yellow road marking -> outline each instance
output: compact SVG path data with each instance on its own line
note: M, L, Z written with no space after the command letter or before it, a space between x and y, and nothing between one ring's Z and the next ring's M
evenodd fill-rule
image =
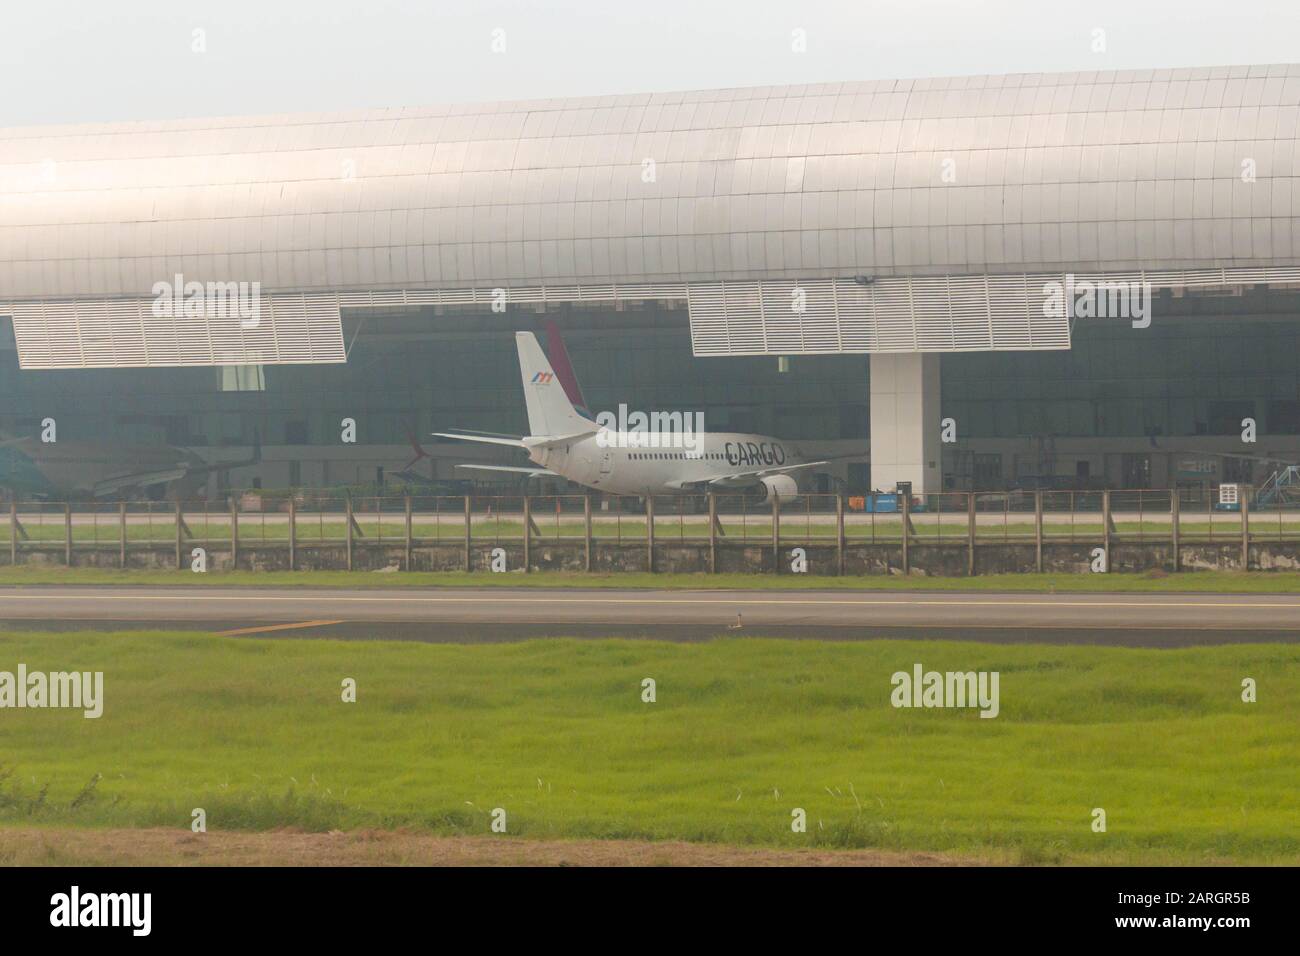
M236 636L267 632L323 626L344 623L339 620L317 620L310 621L253 627L217 632L217 636Z

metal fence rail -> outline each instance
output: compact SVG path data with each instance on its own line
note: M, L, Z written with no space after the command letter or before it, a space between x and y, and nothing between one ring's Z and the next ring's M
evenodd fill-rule
M177 568L185 566L191 549L286 549L291 569L305 549L341 548L350 569L357 548L402 548L409 568L413 549L444 545L463 547L468 568L472 547L522 546L527 557L533 547L559 545L585 547L589 568L593 545L645 548L653 570L655 546L708 545L713 568L717 549L734 546L837 548L841 568L845 547L863 545L902 547L905 562L912 547L967 547L973 574L976 548L997 545L1033 545L1040 554L1045 543L1091 544L1107 549L1123 543L1240 544L1244 557L1251 542L1300 542L1300 512L1278 501L1259 508L1248 488L1231 511L1196 490L1144 490L949 492L911 496L808 494L785 501L728 493L640 498L597 495L499 496L299 496L271 500L250 494L228 501L47 503L10 502L8 512L10 563L18 563L25 553L59 554L70 565L76 552L115 552L124 568L131 550L174 549Z

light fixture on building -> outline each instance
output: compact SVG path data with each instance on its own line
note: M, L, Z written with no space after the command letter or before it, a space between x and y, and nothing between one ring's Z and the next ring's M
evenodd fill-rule
M778 356L778 373L788 373L790 369L789 356Z

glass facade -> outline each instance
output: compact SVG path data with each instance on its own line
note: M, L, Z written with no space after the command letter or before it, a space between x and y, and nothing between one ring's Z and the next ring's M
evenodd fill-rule
M435 314L431 311L344 318L350 360L341 365L21 372L9 327L0 319L0 437L35 436L44 418L56 418L60 440L106 441L125 446L171 445L191 448L211 459L216 449L262 443L268 462L263 474L234 475L236 483L258 478L265 486L350 480L403 465L388 446L408 447L412 436L425 443L430 432L456 427L522 435L527 429L513 336L515 329L541 330L545 319L557 319L590 408L704 412L707 429L767 433L791 440L864 442L868 436L869 356L794 356L782 373L775 357L695 359L685 310L649 308L638 310L591 309L539 315L528 312ZM1179 317L1157 317L1149 329L1137 331L1115 320L1077 321L1072 351L950 354L942 358L942 415L955 418L965 449L989 456L1004 454L994 443L1008 439L1092 439L1101 451L1140 452L1152 439L1239 434L1242 417L1254 417L1263 436L1300 436L1300 300L1276 293L1261 299L1208 300L1190 304ZM988 456L970 465L985 485L996 483L1001 464ZM344 418L357 422L356 445L340 443ZM339 462L334 475L302 462ZM1022 469L1007 456L1007 478ZM1123 466L1140 477L1141 461ZM349 471L350 458L367 463Z
M516 329L542 330L537 316L384 316L344 323L350 359L343 365L23 372L12 350L0 353L0 432L33 435L41 418L56 417L62 438L214 447L252 444L256 432L265 445L338 445L342 418L356 419L358 445L406 445L408 436L456 427L524 435L527 425L513 334ZM585 313L559 325L591 409L616 409L621 401L634 410L704 411L707 428L829 439L862 435L866 426L868 356L794 357L789 373L780 373L776 358L694 359L684 311L657 313Z
M980 353L943 356L943 413L957 419L961 433L970 438L1057 437L1089 438L1221 435L1240 434L1242 417L1255 417L1262 434L1300 435L1300 320L1203 318L1180 318L1139 331L1109 320L1076 323L1070 351Z

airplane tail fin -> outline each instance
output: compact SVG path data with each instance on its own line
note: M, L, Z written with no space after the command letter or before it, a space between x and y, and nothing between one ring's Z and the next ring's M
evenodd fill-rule
M423 449L416 437L414 430L408 427L406 430L406 435L408 442L411 446L414 453L413 457L403 466L403 471L409 470L417 461L429 457L428 453Z
M595 423L579 414L533 333L529 332L516 332L516 340L531 437L561 436L588 433L596 430Z
M554 319L546 321L547 341L546 352L570 402L574 405L576 411L583 417L594 421L594 416L587 405L567 352L560 330Z

